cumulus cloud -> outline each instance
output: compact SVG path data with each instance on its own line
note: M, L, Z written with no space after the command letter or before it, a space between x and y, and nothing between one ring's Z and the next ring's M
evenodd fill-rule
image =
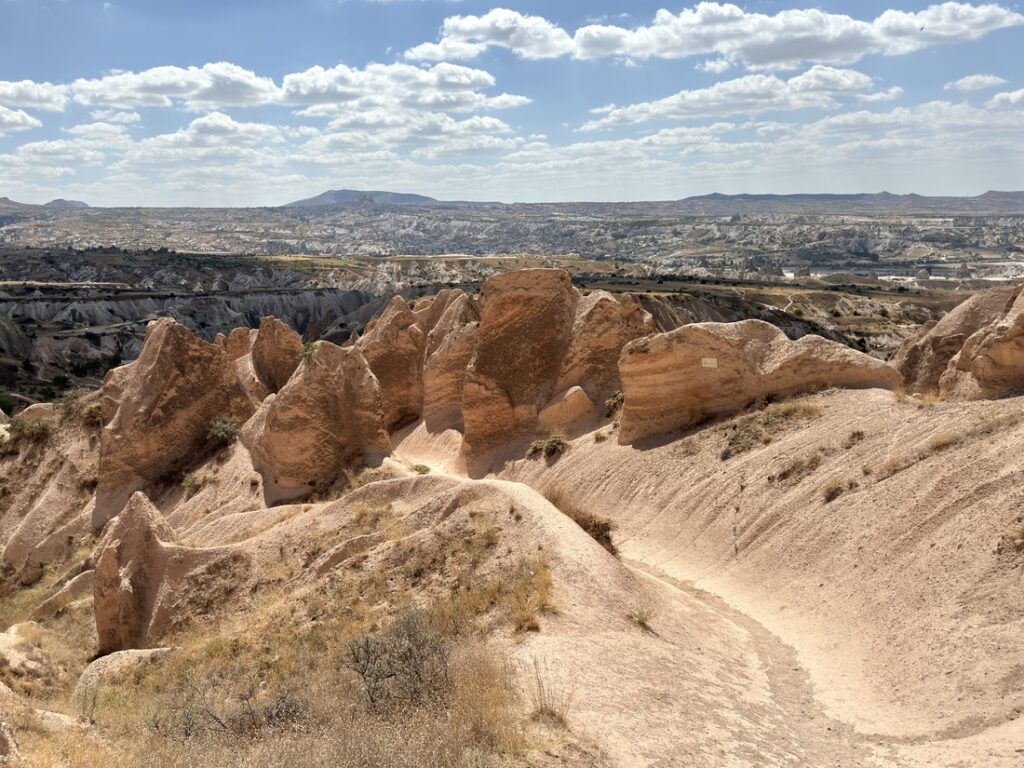
M102 106L126 109L141 107L168 107L181 104L188 109L198 111L228 107L241 107L272 103L278 99L279 90L273 80L228 62L215 62L199 67L160 66L137 72L116 72L97 79L77 79L70 86L75 102L87 106Z
M126 124L137 123L141 121L141 116L138 112L132 111L124 111L108 109L104 110L94 110L89 114L93 120L111 123Z
M21 110L11 109L0 105L0 136L43 126L41 121Z
M583 131L657 120L678 120L814 108L831 109L838 106L837 96L867 97L872 95L873 81L868 75L852 70L816 65L807 71L786 81L774 75L755 74L717 83L707 88L683 91L662 99L625 106L608 105L591 111L602 116L581 126Z
M47 82L36 82L28 80L20 81L0 81L0 105L49 111L62 111L67 103L67 85L57 85Z
M952 90L969 92L981 90L999 86L1005 84L1007 81L1001 77L993 75L983 74L977 74L963 77L958 80L946 83L944 89L948 91Z
M998 108L1003 108L1024 107L1024 89L1011 92L1003 92L995 95L989 102L990 106Z
M445 19L438 42L418 45L404 53L407 59L429 61L464 60L475 58L491 47L506 48L522 58L537 59L570 56L580 59L596 59L614 56L636 59L660 58L677 59L700 55L713 55L744 63L749 69L776 70L794 69L806 63L851 64L868 54L903 55L934 45L975 40L995 30L1024 24L1024 15L996 4L942 3L918 12L887 10L871 21L814 9L787 9L772 15L750 12L730 3L702 2L677 14L659 9L650 25L631 28L605 24L591 24L578 28L572 34L543 18L499 7L482 16L462 15Z

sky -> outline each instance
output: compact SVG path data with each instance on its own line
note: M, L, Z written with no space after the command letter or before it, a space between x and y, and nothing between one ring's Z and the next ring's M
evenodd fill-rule
M512 202L663 200L710 193L880 192L961 195L1024 187L1024 10L1012 3L755 0L747 3L581 0L483 2L479 0L0 0L0 196L33 203L60 197L116 206L267 206L342 188L413 192L441 198Z

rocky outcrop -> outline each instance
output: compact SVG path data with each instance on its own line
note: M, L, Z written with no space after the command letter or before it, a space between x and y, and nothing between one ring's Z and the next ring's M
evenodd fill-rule
M173 650L169 648L152 648L148 649L133 649L114 652L92 661L80 675L70 700L80 706L85 705L90 694L102 685L114 685L143 668L167 656Z
M225 336L219 333L217 339L222 339L219 343L225 350L231 359L235 360L251 353L256 338L259 332L257 329L252 329L241 327L232 330Z
M16 424L31 424L37 422L42 422L51 420L55 414L53 403L37 403L29 406L17 414L11 419L11 423Z
M120 650L146 647L169 560L169 544L173 539L173 529L143 493L136 493L104 534L94 553L95 572L93 579L94 611L101 655Z
M464 437L463 452L469 455L481 455L534 430L541 410L551 399L572 334L578 294L565 271L557 269L531 269L497 275L484 282L480 296L482 309L476 351L467 371L463 392Z
M257 376L270 392L278 392L288 381L300 362L303 349L302 339L297 332L287 325L274 317L264 317L261 321L259 330L252 344L252 364Z
M936 393L939 389L940 378L971 335L995 322L1006 313L1015 293L1014 287L1006 286L977 293L960 304L938 321L930 321L904 342L888 362L903 376L906 389L912 393Z
M420 417L423 400L423 362L426 345L426 334L417 321L417 317L403 297L395 296L377 320L368 325L366 331L356 344L379 382L384 411L385 423L388 429L396 429ZM428 313L435 301L422 312Z
M944 398L964 400L1000 398L1024 392L1024 287L1018 285L1007 300L999 316L969 336L940 377L939 392Z
M132 492L181 469L200 455L209 443L208 433L211 422L219 418L230 418L241 424L254 412L254 406L239 380L233 363L222 348L201 340L171 319L165 318L150 323L139 358L131 364L114 369L107 374L101 392L104 427L101 432L97 495L92 527L98 530L121 509Z
M537 426L540 431L551 432L568 429L586 419L594 413L594 403L588 396L585 390L579 386L574 386L555 397L539 414Z
M475 353L479 326L480 314L475 297L462 294L448 303L445 310L428 335L423 380L423 417L429 431L449 428L463 429L463 391L467 368Z
M317 488L332 485L348 468L379 460L391 450L384 420L380 387L361 351L353 346L344 348L322 341L316 343L310 355L278 394L267 398L256 415L242 432L241 439L251 453L254 466L263 476L265 500L269 504L304 495Z
M707 417L736 412L760 397L789 395L826 386L893 389L901 384L900 375L891 367L864 354L813 335L792 342L776 327L756 319L729 324L701 323L633 341L624 347L619 366L625 400L620 419L619 442L627 445L643 438L695 425Z
M74 602L92 596L94 571L86 570L70 580L56 593L39 604L32 612L29 618L33 621L43 621L58 613Z
M619 388L618 359L624 345L634 339L651 334L655 330L652 317L630 297L617 298L605 291L595 291L581 298L577 304L570 345L562 361L560 374L553 389L558 392L577 386L582 387L593 401L602 400Z

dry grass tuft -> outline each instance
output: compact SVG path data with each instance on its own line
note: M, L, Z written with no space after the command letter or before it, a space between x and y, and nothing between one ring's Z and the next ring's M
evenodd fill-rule
M794 484L811 474L819 467L823 459L821 452L814 452L808 456L797 458L789 462L777 473L768 477L768 483L785 483Z
M546 438L533 441L527 451L527 457L530 458L537 456L542 456L549 459L557 457L566 452L571 446L565 435L556 431Z
M956 445L961 442L962 438L959 434L952 432L944 432L937 435L930 440L928 446L929 451L934 452L940 452Z
M724 429L728 432L725 446L719 454L719 458L724 461L748 451L760 445L766 445L772 442L777 432L798 426L802 423L819 417L823 411L821 406L799 400L780 403L767 403L763 398L759 398L752 407L754 411L740 417Z
M568 719L576 693L576 682L574 678L566 679L554 673L547 662L534 657L532 675L530 679L530 697L533 710L532 714L535 719L560 727L567 727Z
M617 557L619 553L612 539L612 532L615 528L615 522L609 519L602 517L580 508L564 489L554 486L549 486L544 491L545 498L553 505L579 525L588 535L604 547L608 552Z
M826 483L823 489L823 495L825 503L830 503L841 496L845 492L858 489L858 483L853 480L846 481L835 478Z

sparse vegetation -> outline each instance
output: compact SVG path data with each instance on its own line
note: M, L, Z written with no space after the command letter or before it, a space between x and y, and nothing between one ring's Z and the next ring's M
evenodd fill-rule
M846 440L843 447L848 450L858 443L863 441L865 438L865 433L861 430L852 430Z
M53 427L52 420L44 418L40 418L31 421L25 420L14 420L9 426L9 433L12 440L30 442L36 443L45 441L51 434Z
M312 363L315 358L317 349L315 341L307 341L302 344L302 349L300 353L300 361L303 363Z
M208 430L207 436L210 441L217 445L227 445L233 443L237 438L239 429L239 425L237 421L230 417L218 417L211 421Z
M858 483L854 480L845 481L840 479L832 479L826 483L823 489L823 495L825 503L830 503L838 498L845 492L858 489Z
M932 437L928 444L928 450L932 452L938 452L943 451L956 445L961 442L961 435L953 432L944 432Z
M580 508L572 498L563 489L556 487L549 487L543 492L549 502L574 521L590 536L614 556L618 556L618 551L612 539L612 532L615 528L614 522L607 518L602 517Z
M620 390L618 390L605 400L604 407L605 416L612 419L622 408L624 401L624 393Z
M530 694L534 718L563 728L568 726L568 719L576 693L576 683L574 679L565 679L555 673L546 661L534 657L530 689Z
M796 483L814 472L821 464L823 457L820 452L815 452L807 456L794 459L789 462L777 473L768 477L769 483Z
M556 432L545 438L533 441L529 447L527 453L527 458L532 458L538 456L542 456L549 459L555 458L566 452L571 446L564 434Z
M432 471L429 466L424 464L416 464L411 468L418 474L423 475L428 474Z
M724 461L746 452L759 445L766 445L772 442L776 432L805 421L813 420L821 415L823 408L814 404L798 400L779 403L771 403L765 398L758 398L751 406L752 412L739 417L723 428L727 433L726 444L719 454L720 460Z

